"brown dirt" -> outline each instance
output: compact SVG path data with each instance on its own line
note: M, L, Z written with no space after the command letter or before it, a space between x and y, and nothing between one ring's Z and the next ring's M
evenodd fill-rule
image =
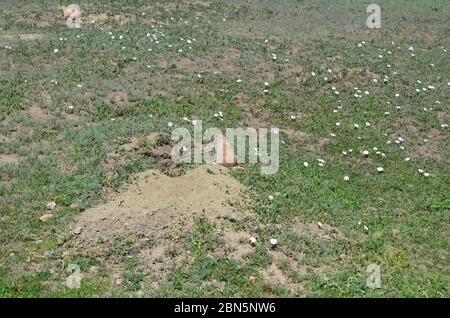
M65 21L59 13L51 12L52 13L48 13L36 16L36 15L31 14L20 16L16 21L17 23L21 23L26 24L31 26L35 26L38 28L44 28L58 23L58 21Z
M226 74L233 75L237 76L235 75L241 74L243 70L239 67L236 64L242 53L240 49L234 48L229 48L224 52L222 57L217 61L220 66L220 71Z
M236 106L240 108L244 113L245 117L243 121L239 123L242 126L253 127L257 128L260 127L266 127L270 124L271 119L276 118L277 114L276 112L269 110L258 109L258 108L254 106L264 102L262 100L258 100L253 103L250 102L248 97L241 93L239 93L234 96L234 100L236 104Z
M425 128L421 123L410 118L406 118L401 121L394 122L395 132L390 135L392 141L400 136L406 139L406 143L405 144L407 148L413 148L409 151L411 158L428 159L436 161L443 161L445 156L445 150L448 154L448 146L444 151L441 149L445 143L447 139L446 135L441 130L434 128L427 130ZM427 138L427 142L423 141Z
M107 15L106 13L102 13L100 14L96 14L92 15L84 16L81 17L82 23L100 25L106 27L109 25L108 21L113 21L117 22L121 25L124 25L131 22L135 21L135 17L131 16L121 15Z
M422 139L416 147L411 155L414 158L426 158L431 159L436 161L440 161L444 160L444 155L440 149L441 144L445 142L446 138L442 133L442 132L437 129L432 129L425 134L423 139L427 139L429 141L425 142ZM447 146L446 153L448 153L450 149Z
M447 123L449 120L449 113L445 111L437 111L436 114L437 117L441 124L442 123Z
M189 171L185 175L177 177L169 177L159 171L151 170L138 175L138 180L122 193L116 195L106 203L87 210L79 216L72 226L71 232L79 233L69 247L72 252L109 258L108 252L118 240L122 242L132 239L133 244L145 246L139 253L143 266L157 276L164 273L187 256L183 251L184 240L197 218L204 217L216 223L228 225L230 219L239 220L249 214L239 207L244 198L246 189L237 181L228 174L227 168L217 165L203 165ZM233 245L237 236L229 231L226 231L228 238L232 237Z
M293 79L296 81L303 81L306 79L301 77L304 76L304 70L303 66L299 65L291 64L287 64L283 66L283 76L286 77L287 77L292 80Z
M40 40L44 38L45 36L44 34L38 33L26 33L24 34L9 34L1 35L0 37L0 41L2 40L6 40L10 41L13 40L32 41Z
M27 110L27 113L31 118L36 120L39 119L47 119L51 117L51 113L50 115L48 112L37 105L36 104L32 104Z
M189 5L189 4L194 5L205 7L210 7L212 3L211 1L201 0L195 1L187 0L183 0L182 2Z
M128 93L123 91L110 91L112 92L108 92L105 97L105 101L114 105L120 106L129 105Z
M230 229L225 229L223 232L223 238L226 246L230 251L229 257L239 261L242 261L246 255L254 251L254 248L250 246L248 241L251 236L248 232L242 231L237 231Z
M271 286L278 286L286 288L292 292L299 293L303 290L303 286L300 284L292 282L285 274L274 262L269 267L260 272L261 276L265 283L269 284Z
M48 106L51 106L52 104L52 98L48 91L43 89L41 94L43 102Z
M9 164L17 164L20 162L21 158L15 154L0 154L0 165Z
M172 146L169 144L163 144L165 145L158 146L148 150L145 153L153 158L156 162L162 172L167 175L172 177L181 175L181 171L178 169L177 164L172 161L171 156Z
M241 195L245 188L229 175L226 168L216 165L205 165L189 171L183 176L171 178L158 171L151 170L139 175L139 180L126 191L118 195L109 202L85 211L78 220L77 224L83 228L80 239L89 245L94 240L93 248L97 250L96 238L100 236L107 240L121 234L140 236L155 239L159 239L177 230L183 230L185 225L191 224L196 217L208 217L214 219L220 217L235 216L236 212L228 201L241 201Z
M103 13L99 14L94 14L83 17L81 19L83 23L101 23L105 21L109 18L107 14L106 13Z
M127 158L135 155L138 153L142 153L150 155L148 152L155 147L160 133L153 132L146 136L140 138L138 137L131 137L128 143L126 143L121 146L126 152L127 154L117 153L114 149L107 153L106 158L106 164L108 168L108 178L110 181L116 177L114 171L115 167L119 166L126 162Z
M300 131L289 129L283 129L285 128L279 130L286 134L295 141L295 149L305 149L311 152L319 153L322 149L330 140L327 138L318 136Z

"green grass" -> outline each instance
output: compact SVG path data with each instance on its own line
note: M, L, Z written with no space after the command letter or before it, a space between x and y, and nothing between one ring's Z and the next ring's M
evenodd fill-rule
M370 30L365 27L365 1L345 0L332 7L328 1L261 1L249 4L245 1L211 1L211 5L170 5L168 1L80 1L84 15L105 13L110 17L99 26L84 23L81 30L68 30L54 1L2 1L0 27L0 158L16 155L17 162L0 162L0 297L208 296L449 297L449 156L448 129L440 126L449 121L450 7L447 1L377 1L382 8L382 30ZM202 119L204 127L234 127L247 124L262 127L278 127L307 134L307 139L281 133L280 169L275 175L261 175L259 166L246 166L245 172L234 172L235 177L251 189L254 210L261 225L256 233L262 240L277 236L282 251L293 256L303 255L302 262L308 269L305 275L285 266L287 275L304 286L304 295L264 283L258 274L273 261L266 249L259 247L242 262L210 255L209 251L220 242L213 224L199 219L185 246L190 256L168 274L167 280L155 290L151 289L152 277L142 273L133 242L119 242L109 250L120 270L123 284L116 286L111 278L118 268L101 259L63 256L64 244L73 240L66 227L84 210L103 201L108 191L117 191L133 174L156 166L150 157L125 153L121 145L155 131L170 135L169 120L179 127L185 125L184 117ZM329 224L345 233L345 240L321 241L296 235L291 226L298 219ZM76 262L86 274L80 289L70 290L64 286L67 265ZM366 267L373 262L381 266L382 289L371 290L366 287ZM57 215L45 224L38 220L51 200L58 203ZM39 40L18 39L15 35L32 33L43 35ZM30 107L38 105L47 115L30 115ZM120 162L107 162L110 153L122 154ZM403 136L404 151L393 141ZM269 94L263 94L265 80L270 82ZM146 33L156 34L160 43L150 40ZM355 98L354 86L361 90L363 98ZM426 178L417 171L423 169L432 175ZM223 122L213 115L223 110ZM318 166L317 158L327 161L323 167ZM113 16L127 17L123 24ZM384 166L383 174L375 172L378 166ZM185 67L181 58L193 61ZM359 153L369 149L368 159ZM430 84L437 89L421 91ZM376 155L374 147L387 156ZM407 49L413 45L415 57ZM279 193L271 202L267 197ZM351 148L353 154L341 154Z

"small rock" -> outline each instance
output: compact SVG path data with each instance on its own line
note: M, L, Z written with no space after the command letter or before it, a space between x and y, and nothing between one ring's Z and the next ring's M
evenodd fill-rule
M47 209L49 210L53 210L57 205L56 203L52 201L53 202L49 202L47 205Z
M269 241L271 245L271 248L276 248L277 244L277 239L271 238L273 239L269 239L271 240Z
M82 229L82 227L80 226L78 226L73 229L73 234L76 234L77 235L81 233Z

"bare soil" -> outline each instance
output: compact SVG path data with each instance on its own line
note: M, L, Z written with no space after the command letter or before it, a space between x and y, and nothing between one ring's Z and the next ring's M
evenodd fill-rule
M76 236L65 254L95 255L114 263L114 256L110 252L118 244L129 242L141 248L138 254L144 271L152 273L155 283L161 280L170 269L188 257L184 251L184 244L197 218L206 218L215 224L230 226L230 219L238 221L250 214L245 209L246 188L228 174L228 168L217 165L203 165L189 171L184 175L175 177L169 177L160 171L152 170L139 174L136 182L125 191L116 195L107 202L84 211L76 220L69 230ZM226 237L236 238L242 236L229 228ZM238 242L233 239L233 247Z

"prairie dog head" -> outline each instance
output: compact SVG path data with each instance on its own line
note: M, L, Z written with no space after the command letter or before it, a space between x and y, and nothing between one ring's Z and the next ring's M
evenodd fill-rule
M61 7L63 11L63 14L65 18L69 17L78 16L81 14L81 11L78 5L74 4L72 4L66 7L64 6Z

